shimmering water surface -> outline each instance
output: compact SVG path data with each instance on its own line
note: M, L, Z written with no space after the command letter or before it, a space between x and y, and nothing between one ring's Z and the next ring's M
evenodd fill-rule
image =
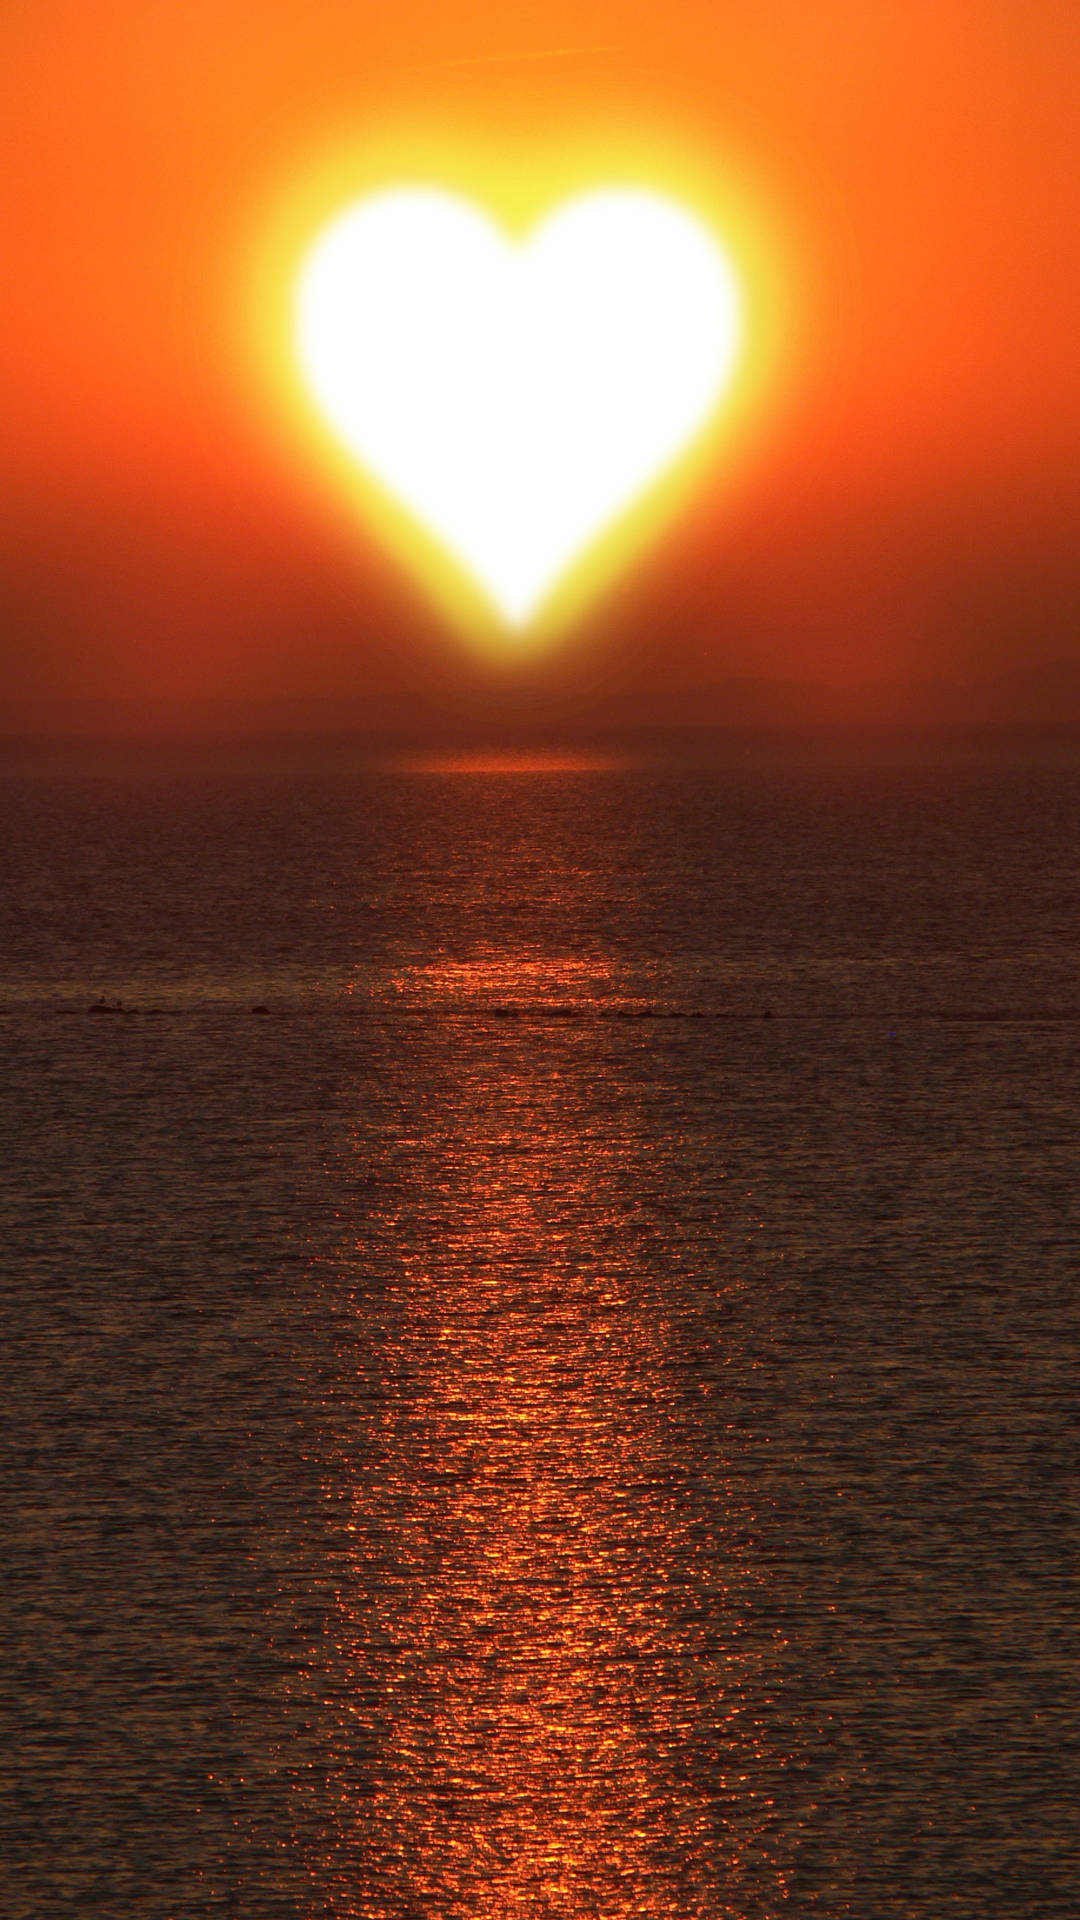
M904 760L670 767L600 759L371 765L341 748L46 758L5 771L0 967L7 1546L2 1914L317 1920L763 1920L763 1916L1069 1916L1077 1912L1076 1474L1080 776L1074 767Z

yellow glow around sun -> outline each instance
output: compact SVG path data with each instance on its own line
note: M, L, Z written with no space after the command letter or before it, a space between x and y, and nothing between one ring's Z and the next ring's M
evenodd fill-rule
M596 191L563 204L523 244L508 240L482 211L442 191L404 188L375 194L343 212L321 236L302 266L297 289L297 351L317 405L361 465L412 511L481 585L509 629L524 629L560 575L686 445L716 406L733 371L739 334L739 303L734 271L700 221L657 194L623 190Z
M772 372L775 324L765 255L744 207L706 196L678 167L630 165L624 153L565 149L553 163L435 153L416 140L363 158L344 155L295 189L267 238L256 273L258 363L284 400L294 447L307 447L353 518L413 572L463 635L494 659L511 661L550 643L673 517L698 482L724 462Z

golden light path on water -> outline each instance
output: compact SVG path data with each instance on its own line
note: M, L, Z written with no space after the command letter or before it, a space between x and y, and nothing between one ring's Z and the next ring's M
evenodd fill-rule
M701 1413L679 1360L689 1335L664 1299L665 1275L681 1256L642 1221L655 1215L647 1119L612 1093L583 1028L570 1052L537 1048L526 1023L509 1020L480 1045L452 1018L426 1067L439 1092L397 1157L409 1170L395 1220L383 1223L394 1271L376 1312L360 1298L371 1415L330 1464L330 1489L348 1505L351 1548L337 1569L332 1631L339 1677L333 1709L348 1723L341 1750L352 1756L334 1790L340 1823L315 1876L340 1920L400 1913L507 1920L516 1915L665 1920L715 1913L718 1890L730 1895L769 1811L762 1736L744 1713L756 1658L742 1645L747 1511L722 1515L696 1490L694 1448L703 1443ZM584 989L604 992L606 968L500 955L403 969L395 985L410 1004L571 1005ZM730 1526L729 1585L717 1591L718 1529ZM373 1250L361 1240L350 1254L365 1263ZM360 1125L354 1152L370 1150Z
M20 1276L11 1319L5 1560L14 1627L3 1670L13 1736L0 1746L4 1920L68 1913L120 1920L835 1920L946 1914L1074 1920L1077 1823L1070 1771L1075 1454L1076 1026L1071 948L1060 938L1080 796L1075 769L906 763L505 773L380 772L210 754L200 742L165 776L113 753L9 782L11 886L0 894L6 966L0 1160ZM57 902L70 904L73 947L58 944Z

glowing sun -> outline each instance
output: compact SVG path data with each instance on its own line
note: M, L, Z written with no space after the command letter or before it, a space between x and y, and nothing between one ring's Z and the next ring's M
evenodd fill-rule
M302 261L295 287L295 348L307 388L334 435L366 474L448 552L486 596L504 627L523 636L565 574L698 437L728 389L740 351L740 296L734 268L701 219L659 193L619 188L592 191L563 203L521 241L508 237L480 208L435 189L399 188L374 193L345 208L322 230Z

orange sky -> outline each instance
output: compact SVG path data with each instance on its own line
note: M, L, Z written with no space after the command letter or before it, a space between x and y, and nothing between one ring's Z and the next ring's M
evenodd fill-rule
M548 672L571 703L588 683L618 712L733 677L836 685L973 678L1080 657L1078 243L1077 91L1080 18L1073 0L668 0L565 0L559 4L400 0L392 7L309 0L35 0L0 13L5 289L0 309L0 385L3 389L0 690L11 726L59 701L159 701L179 718L194 701L275 702L282 713L379 697L513 701L505 681L486 682L418 590L293 458L238 353L251 257L275 211L332 148L422 127L449 147L462 136L508 154L597 135L680 155L752 207L783 308L784 362L733 463L570 636Z

